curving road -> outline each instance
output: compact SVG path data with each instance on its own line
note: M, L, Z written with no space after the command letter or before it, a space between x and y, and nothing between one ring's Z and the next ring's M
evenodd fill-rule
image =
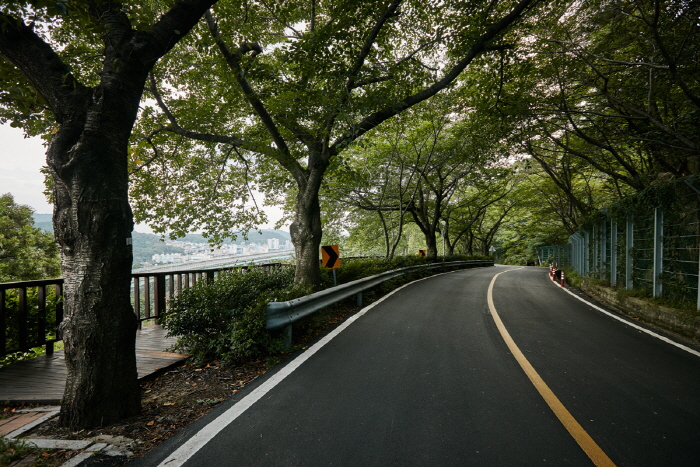
M285 365L273 371L131 466L534 466L700 466L700 354L670 344L615 319L582 302L550 282L544 269L499 266L444 274L412 283L364 310L351 321Z

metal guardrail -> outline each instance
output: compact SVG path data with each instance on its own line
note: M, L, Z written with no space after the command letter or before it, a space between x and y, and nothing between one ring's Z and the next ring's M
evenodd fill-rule
M324 308L339 302L349 297L356 295L358 299L358 306L362 306L362 292L386 281L410 272L426 269L493 266L494 260L473 260L469 261L457 261L407 267L381 273L317 292L303 297L283 302L268 302L266 313L267 313L266 326L267 330L275 330L285 328L287 346L291 346L291 324Z

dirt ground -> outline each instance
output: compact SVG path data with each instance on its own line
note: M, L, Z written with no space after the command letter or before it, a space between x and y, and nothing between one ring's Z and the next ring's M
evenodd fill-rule
M142 415L123 420L119 423L100 428L75 432L59 426L56 418L41 425L29 433L26 437L37 438L84 440L103 437L117 438L125 448L140 457L185 426L199 418L221 402L267 371L265 362L258 360L251 360L235 366L225 366L216 360L203 365L188 362L142 382Z

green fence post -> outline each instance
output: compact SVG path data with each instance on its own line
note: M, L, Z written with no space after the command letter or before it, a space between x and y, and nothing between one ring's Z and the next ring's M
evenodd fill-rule
M611 250L610 273L610 283L612 287L615 287L617 283L617 241L618 237L617 226L617 222L615 219L611 219Z
M626 226L625 260L625 286L627 290L633 289L633 266L634 266L631 253L634 243L634 225L631 213L627 213Z
M600 228L600 248L599 273L599 277L602 281L606 278L607 272L607 223L604 217L601 223Z
M661 278L663 266L663 213L660 208L655 208L654 215L654 244L653 249L654 253L653 260L653 297L660 297L662 292L662 285Z

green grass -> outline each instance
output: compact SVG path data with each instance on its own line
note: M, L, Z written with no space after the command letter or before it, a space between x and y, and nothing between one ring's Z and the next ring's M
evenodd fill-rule
M3 437L0 437L0 467L4 467L8 466L14 462L27 456L36 450L35 448L31 447L21 440L9 440Z

